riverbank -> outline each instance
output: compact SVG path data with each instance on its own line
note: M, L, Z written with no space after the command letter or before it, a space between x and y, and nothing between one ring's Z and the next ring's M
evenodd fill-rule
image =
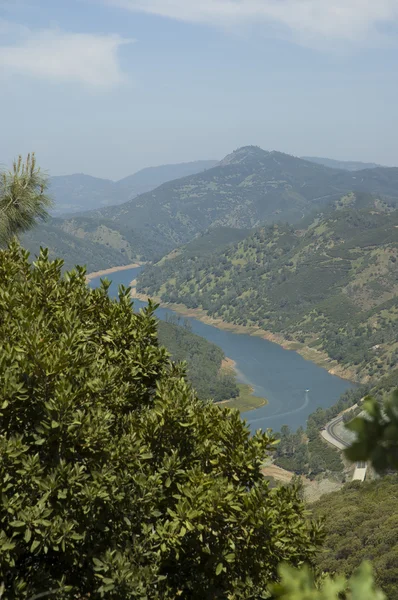
M233 333L244 334L260 337L267 340L275 343L287 350L292 350L298 353L305 359L327 370L330 374L355 383L362 383L356 375L354 369L346 368L341 365L329 357L326 353L307 346L297 341L289 341L281 335L264 330L256 326L247 326L232 324L221 319L210 317L202 308L191 309L182 304L174 303L164 303L159 296L150 295L151 299L164 308L168 308L183 316L197 319L204 323ZM130 284L132 298L136 298L144 302L148 301L148 295L137 292L136 285L138 280L134 279Z
M264 398L254 396L254 388L248 384L239 383L237 384L239 391L239 396L230 399L217 402L217 405L221 405L229 408L233 408L238 409L241 413L245 413L259 408L268 404L268 401Z
M248 412L262 407L268 404L268 400L266 398L260 397L254 395L254 389L251 385L242 383L236 383L239 390L239 396L218 402L217 404L237 409L242 413ZM220 375L222 373L236 377L237 375L236 362L232 359L227 357L223 359L220 370Z
M128 265L123 265L102 270L96 272L92 272L86 275L86 281L88 282L97 277L101 277L107 275L117 272L139 267L144 265L146 263L140 262L135 262L137 263L132 263Z
M343 483L337 481L330 478L317 477L315 480L311 480L303 475L298 476L303 486L303 491L304 499L308 505L319 500L322 496L339 490L343 487ZM285 485L289 484L293 479L296 476L294 472L288 471L271 463L263 467L262 470L263 475L269 480L273 486L280 484Z

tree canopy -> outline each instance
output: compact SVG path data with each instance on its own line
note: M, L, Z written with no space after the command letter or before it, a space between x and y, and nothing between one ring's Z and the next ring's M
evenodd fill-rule
M356 434L357 438L353 445L346 452L346 456L351 460L356 460L363 461L370 460L375 469L379 472L383 472L389 469L396 471L398 468L398 389L386 401L383 406L378 402L376 398L369 396L364 400L363 407L366 415L357 417L346 426Z
M8 598L20 599L63 586L58 598L152 598L265 598L269 584L278 580L278 566L284 561L297 566L307 560L311 565L322 528L307 519L305 508L295 487L269 488L259 469L274 441L271 435L263 432L252 436L236 410L222 409L207 401L199 400L185 379L183 370L171 362L165 349L158 345L153 305L135 315L127 289L121 288L118 300L108 298L106 281L99 289L91 290L85 284L85 270L80 268L61 276L62 261L50 261L45 250L32 265L26 252L15 243L0 253L0 486L0 578Z
M52 206L52 201L46 193L47 185L47 178L36 165L35 154L29 155L24 163L21 156L13 164L12 170L1 172L0 177L0 245L5 245L13 236L31 229L39 220L43 220L48 216L47 209Z

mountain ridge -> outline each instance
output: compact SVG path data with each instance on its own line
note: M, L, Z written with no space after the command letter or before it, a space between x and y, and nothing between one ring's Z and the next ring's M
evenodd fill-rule
M96 177L82 173L75 173L67 175L52 176L49 180L49 192L55 199L54 215L59 216L66 214L73 214L97 209L106 206L111 206L123 203L140 194L151 190L168 181L200 172L216 165L219 161L213 160L200 160L188 162L162 165L142 169L133 174L117 180Z
M266 151L254 146L239 148L208 170L164 183L155 189L135 197L124 203L53 221L50 226L76 237L121 252L126 264L139 260L152 261L158 259L180 245L185 244L211 227L234 227L238 229L250 229L265 223L281 221L296 223L352 190L369 191L389 198L398 197L398 168L375 168L354 173L325 167L278 151ZM40 237L42 245L49 245L45 224L36 235ZM88 257L83 251L80 262L87 263L90 270L95 270ZM114 266L108 262L102 268Z
M344 161L322 157L316 157L302 156L301 158L305 160L326 166L331 168L335 168L343 170L352 171L356 171L373 168L384 167L377 163L372 162L350 161Z

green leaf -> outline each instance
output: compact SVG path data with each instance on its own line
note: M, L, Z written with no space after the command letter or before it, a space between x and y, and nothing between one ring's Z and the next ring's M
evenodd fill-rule
M10 526L16 528L21 528L26 526L26 523L24 521L16 520L11 522L10 521Z
M102 567L104 566L102 561L95 557L93 557L93 560L92 558L94 564L98 567Z

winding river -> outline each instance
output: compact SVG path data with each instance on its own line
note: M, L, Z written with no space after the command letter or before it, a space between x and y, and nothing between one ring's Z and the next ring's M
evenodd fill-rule
M256 410L246 413L245 417L252 431L269 428L279 430L284 423L294 430L301 426L305 427L308 416L319 407L327 408L334 404L342 393L354 384L330 374L324 369L305 359L294 351L286 350L274 343L258 337L226 331L204 323L194 318L187 318L191 324L193 332L220 346L228 357L235 361L239 381L250 384L254 389L255 395L267 398L269 404ZM116 296L119 285L129 286L131 281L136 278L141 268L138 268L115 272L106 277L112 282L109 292L111 296ZM177 314L168 309L159 308L156 315L163 320L166 314ZM95 288L100 284L100 277L91 280L90 285ZM138 309L146 304L138 300L134 300L134 308Z

